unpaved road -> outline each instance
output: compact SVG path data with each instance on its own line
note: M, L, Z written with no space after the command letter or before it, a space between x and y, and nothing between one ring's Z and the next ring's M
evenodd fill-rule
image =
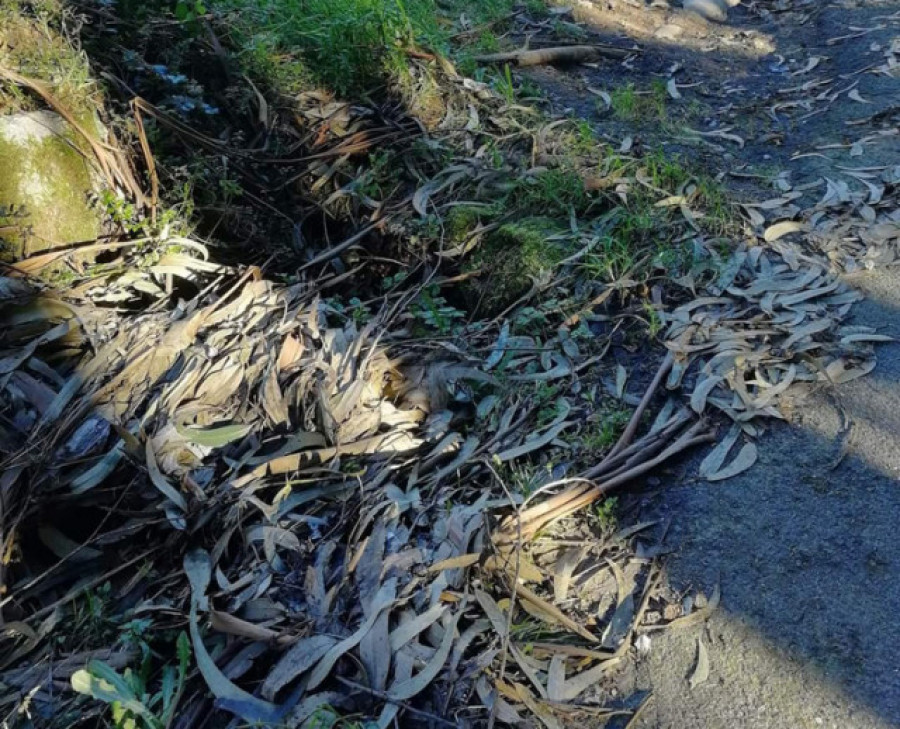
M705 626L653 635L648 656L617 677L622 693L651 692L654 696L633 726L669 728L875 728L900 726L900 451L900 344L880 346L876 371L847 385L796 392L789 422L775 424L760 440L760 462L745 474L719 484L695 481L696 462L686 464L650 502L648 511L672 522L668 541L676 550L668 563L668 579L674 590L721 586L722 607ZM629 68L605 66L567 71L544 69L534 75L560 106L590 117L598 95L589 89L611 89L632 81L640 90L654 77L666 80L675 67L683 104L694 102L693 127L706 130L729 128L747 140L744 147L725 143L716 151L704 146L691 150L747 200L778 194L764 184L784 171L794 188L826 178L841 179L846 170L900 165L897 119L888 112L900 103L900 74L873 73L900 36L900 2L791 3L755 2L732 9L727 26L708 25L673 10L604 2L576 7L580 19L611 40L635 39L645 51ZM900 269L880 264L871 269L839 252L840 241L812 241L854 271L846 279L868 295L855 311L856 321L900 338ZM692 688L688 682L696 662L698 638L709 648L709 678ZM596 123L614 145L635 127L610 116ZM638 128L634 143L658 143L662 133L651 123ZM823 90L845 89L855 84L856 94L842 93L837 99L819 98ZM889 113L866 124L846 124L883 110ZM897 247L896 239L883 248L889 259ZM860 146L852 143L868 135L873 138Z

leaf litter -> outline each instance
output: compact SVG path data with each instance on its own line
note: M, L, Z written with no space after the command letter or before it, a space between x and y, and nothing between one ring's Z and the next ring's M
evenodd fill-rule
M635 555L640 534L598 535L579 514L604 496L687 450L716 438L712 412L734 424L699 467L702 477L715 482L751 468L759 453L752 439L762 418L780 417L780 399L795 382L844 382L871 371L877 333L844 323L858 296L794 239L827 235L866 253L899 234L885 197L896 171L884 169L865 179L864 194L831 179L815 207L796 211L794 193L747 208L753 236L724 255L699 234L686 200L677 202L700 263L683 284L693 293L660 310L667 353L615 444L527 495L509 490L510 465L565 450L564 435L584 412L567 415L591 365L605 365L589 348L579 349L564 330L540 344L546 355L522 355L506 376L513 383L554 383L566 404L553 421L537 423L535 403L515 389L484 394L510 350L535 341L473 326L460 345L422 347L387 296L372 321L333 326L322 292L329 282L274 283L258 268L235 269L210 263L205 247L195 241L135 276L99 282L76 297L60 296L14 274L0 278L0 310L4 322L0 401L3 413L4 550L19 550L21 525L38 523L56 561L16 578L2 609L19 617L24 636L3 683L38 706L55 706L54 684L92 659L120 669L131 659L126 649L71 655L41 675L25 669L53 657L46 639L62 604L103 582L127 575L118 588L146 611L176 616L189 634L194 661L208 693L194 684L181 701L186 716L216 708L248 722L302 724L322 705L371 717L386 727L402 712L425 723L445 723L449 709L469 705L473 691L484 704L478 717L556 727L589 708L599 717L614 714L583 695L612 672L640 633L703 622L718 605L718 589L703 607L644 623L660 571L655 561ZM44 517L58 497L81 510L109 511L125 500L132 516L123 524L101 524L94 535L77 540ZM476 165L461 165L432 176L408 199L421 216L462 182L490 176ZM358 143L350 109L320 98L308 101L307 114L333 120L344 113L347 133L333 141L328 157ZM153 292L161 305L136 312L106 308L103 302L138 292ZM640 378L617 363L612 390L620 401ZM170 277L188 280L198 293L187 299L167 302ZM699 640L691 688L708 679L710 658ZM77 679L90 694L108 672L98 664ZM121 574L151 558L158 564L154 590L147 573ZM451 407L473 403L477 419L460 422ZM689 135L745 143L726 129ZM466 118L486 90L463 91ZM620 192L648 184L637 174L618 180ZM350 244L323 249L315 264L331 259ZM656 422L647 430L644 416L662 400ZM823 59L813 59L793 75L812 73ZM824 211L843 214L840 230ZM323 188L330 172L316 167Z

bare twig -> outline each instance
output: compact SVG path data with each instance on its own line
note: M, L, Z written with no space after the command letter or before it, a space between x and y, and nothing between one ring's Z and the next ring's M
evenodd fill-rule
M138 99L133 99L131 105L141 148L147 166L151 187L151 196L149 201L151 221L155 226L157 209L159 198L159 182L154 159L144 128L140 105L136 103Z
M603 45L578 45L574 46L563 46L538 49L526 49L508 52L476 56L474 60L480 63L509 63L522 67L560 63L578 63L595 60L602 57L621 59L633 54L633 50Z
M337 680L352 689L363 692L390 703L398 706L412 714L423 717L443 726L457 727L457 724L434 714L414 707L405 702L393 698L388 693L376 690L350 680L340 676L336 676Z
M670 350L666 355L660 367L629 422L621 437L607 456L607 460L614 456L623 448L630 444L639 425L644 413L660 384L671 368L674 362L674 355Z

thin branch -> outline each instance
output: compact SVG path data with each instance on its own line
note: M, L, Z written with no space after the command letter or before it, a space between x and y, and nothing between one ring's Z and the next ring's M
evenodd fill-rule
M428 719L441 725L456 728L457 724L449 721L435 714L413 707L407 703L391 697L388 693L373 689L340 676L335 678L345 685L358 691L364 692L384 701L398 706L412 714Z

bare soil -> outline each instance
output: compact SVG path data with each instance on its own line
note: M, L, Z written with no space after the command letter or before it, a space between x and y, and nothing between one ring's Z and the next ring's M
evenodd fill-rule
M900 469L900 344L880 347L875 373L847 385L797 390L785 422L774 424L760 441L760 463L741 476L714 484L695 479L699 455L643 492L641 518L656 517L671 525L666 542L674 549L667 566L669 590L721 588L722 604L707 625L650 635L649 653L617 676L621 695L653 695L633 726L669 728L900 727L900 635L895 626L900 607L900 558L896 549L900 499L897 480ZM900 143L894 111L900 103L900 77L874 72L900 34L900 2L753 2L731 9L727 25L713 25L676 9L612 2L577 3L575 14L589 34L620 45L638 44L643 51L632 61L566 69L541 68L531 74L558 107L590 119L615 148L624 142L662 148L697 161L745 201L771 199L779 175L796 188L824 179L844 180L846 171L900 165ZM844 258L847 279L869 297L856 310L856 321L900 337L900 272L892 266L872 266ZM626 120L597 107L600 94L630 84L642 92L674 78L681 99L667 98L667 119ZM709 136L699 145L676 133L678 127L740 135L745 144ZM692 688L690 683L697 661L698 639L709 649L709 677ZM854 86L859 96L843 93L833 100L821 92ZM860 146L853 143L871 134L877 138ZM875 115L869 122L847 124Z

